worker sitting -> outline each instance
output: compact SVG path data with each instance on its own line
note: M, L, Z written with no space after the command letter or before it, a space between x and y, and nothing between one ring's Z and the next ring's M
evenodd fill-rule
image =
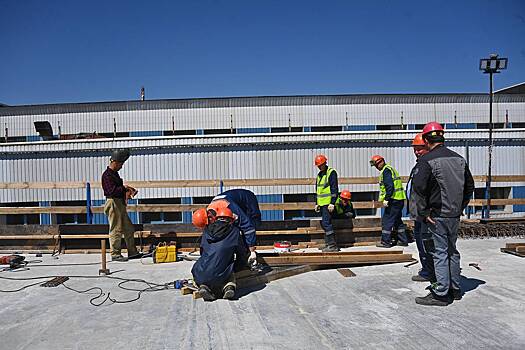
M223 207L214 212L211 210L200 209L193 213L193 223L196 227L204 229L201 240L200 249L200 258L197 260L192 269L193 278L199 287L199 292L205 301L212 301L216 299L220 296L224 299L234 299L236 286L234 272L243 266L245 266L248 259L248 252L244 243L232 211L228 207Z
M338 219L352 219L356 217L356 213L351 202L351 193L347 190L343 190L340 194L338 198L335 203L335 209L332 215L333 218Z

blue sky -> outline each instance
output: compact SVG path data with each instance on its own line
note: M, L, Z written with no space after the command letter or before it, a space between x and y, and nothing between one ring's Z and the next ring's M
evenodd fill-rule
M493 52L509 58L509 69L495 77L495 89L525 81L525 1L305 1L47 1L30 1L0 0L0 101L9 105L124 100L138 99L141 85L145 86L147 99L235 96L377 93L488 92L488 78L478 70L479 59Z

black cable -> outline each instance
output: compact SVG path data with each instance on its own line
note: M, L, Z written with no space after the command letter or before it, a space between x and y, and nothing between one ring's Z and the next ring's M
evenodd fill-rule
M61 284L67 289L76 292L80 294L84 294L94 290L98 291L99 294L89 300L90 304L94 306L101 306L109 300L112 304L120 304L133 302L139 300L143 292L150 292L166 290L170 290L170 282L161 284L147 281L143 279L126 278L113 276L97 276L75 275L62 276L62 277L77 278L84 278L88 279L93 278L106 278L120 281L116 286L122 289L129 291L134 291L139 292L135 298L127 300L119 300L111 297L109 292L105 293L101 287L93 287L86 290L78 290L68 286L63 283ZM61 277L59 276L43 276L19 278L7 277L0 276L0 279L17 281L40 280ZM14 290L0 290L0 292L9 293L20 291L42 283L42 281L32 283ZM140 289L124 287L124 283L145 283L149 287ZM95 303L95 300L105 297L103 301L99 303Z

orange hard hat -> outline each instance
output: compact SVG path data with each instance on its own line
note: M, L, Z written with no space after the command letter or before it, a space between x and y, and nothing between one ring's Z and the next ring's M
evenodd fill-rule
M351 194L349 190L344 190L340 193L340 197L343 199L350 200L351 198Z
M423 134L421 133L417 133L412 142L412 146L424 146L426 145L424 140L423 139Z
M315 157L315 161L314 162L316 166L319 166L326 163L327 161L327 157L325 155L321 154L320 154Z
M206 209L202 208L201 208L193 212L192 219L192 224L196 227L201 229L205 227L208 223L208 218Z
M432 132L439 132L444 133L444 130L442 125L436 122L429 122L424 126L422 131L422 135L425 135Z
M374 166L381 161L384 161L384 158L381 156L379 155L375 155L371 157L370 161L370 165L373 166Z
M217 218L228 218L233 220L234 218L233 212L227 207L222 207L224 208L219 208L216 215Z
M213 201L208 205L207 210L208 211L213 211L212 214L212 216L216 216L220 209L228 207L229 203L228 201L223 199L221 199Z

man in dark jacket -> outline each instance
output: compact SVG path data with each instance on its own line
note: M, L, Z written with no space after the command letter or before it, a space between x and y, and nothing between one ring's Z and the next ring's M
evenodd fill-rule
M421 269L417 275L412 276L411 280L418 282L435 282L433 258L425 247L425 243L429 244L432 240L431 234L427 231L427 223L417 218L417 207L416 203L417 197L414 192L412 182L417 163L416 164L411 171L406 187L409 194L407 197L410 216L414 221L414 236L419 255L419 259L421 264ZM412 142L413 151L416 157L416 162L422 156L428 152L428 148L422 136L422 133L418 133L415 137Z
M201 240L200 251L200 257L194 265L192 269L192 273L195 281L199 287L199 292L205 301L213 301L219 296L225 299L233 299L236 287L234 273L237 265L236 262L241 261L245 265L248 253L237 225L235 224L233 212L229 208L225 207L218 210L212 220L205 226ZM202 216L201 210L194 212L194 225L195 223L195 217Z
M460 218L470 199L474 188L474 181L467 163L464 158L444 146L444 129L438 122L432 122L425 125L423 129L423 137L429 148L429 152L420 158L414 171L413 184L414 191L417 197L416 204L417 218L427 223L428 229L432 234L432 240L434 247L431 248L437 282L430 286L430 292L426 297L416 297L416 303L426 305L446 306L453 300L461 300L460 279L460 254L456 248L456 244Z

